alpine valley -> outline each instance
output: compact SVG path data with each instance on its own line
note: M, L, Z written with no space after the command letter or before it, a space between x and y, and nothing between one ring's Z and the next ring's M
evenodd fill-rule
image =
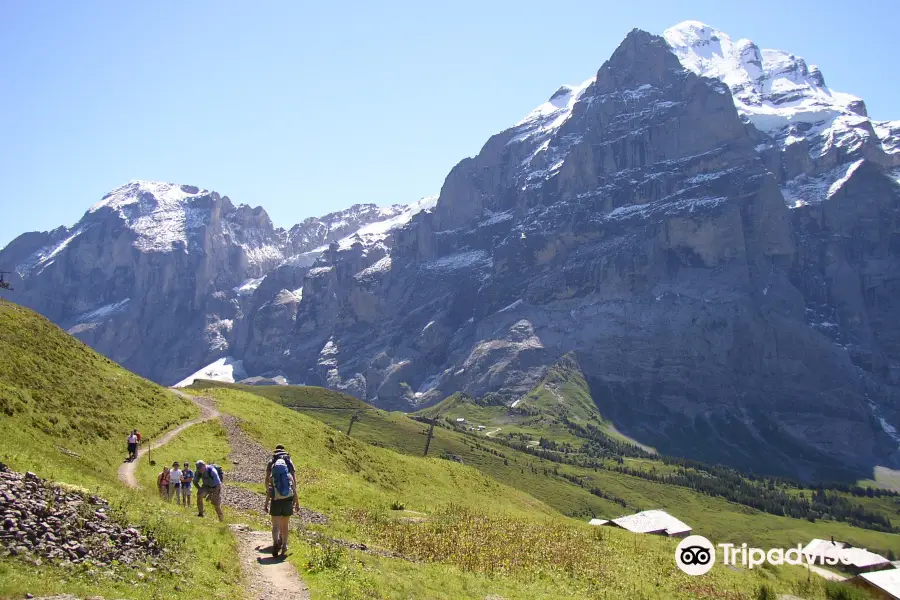
M460 392L492 406L513 407L555 367L578 368L601 417L623 435L660 452L809 480L870 478L875 467L900 468L900 287L900 122L876 121L868 117L863 100L828 88L821 70L787 52L762 48L690 20L657 35L632 30L594 76L578 85L561 87L519 123L489 138L477 156L464 159L449 172L438 197L386 208L364 203L284 229L275 227L263 208L235 205L228 197L190 185L133 181L107 194L72 226L21 235L0 252L0 267L13 271L14 301L35 309L100 352L135 372L166 385L205 379L284 378L292 384L320 385L345 392L383 408L416 411Z

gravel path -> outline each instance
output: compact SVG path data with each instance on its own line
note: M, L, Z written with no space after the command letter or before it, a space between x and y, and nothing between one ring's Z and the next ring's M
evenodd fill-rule
M240 420L231 415L222 415L221 420L227 434L232 451L228 458L232 463L232 469L229 473L229 481L260 484L264 483L266 465L273 454L249 437L239 426Z
M225 414L220 417L227 434L229 443L232 450L228 458L232 464L232 469L228 473L228 482L256 484L263 484L265 479L265 468L272 454L240 429L240 420L233 416ZM223 503L237 509L261 513L264 506L265 497L261 494L237 485L228 485L224 488ZM301 506L295 514L295 520L303 524L324 524L329 521L325 515ZM302 499L302 489L299 495Z
M270 553L271 539L270 533L255 531L244 525L232 525L231 529L239 540L239 552L241 564L248 585L247 592L247 599L272 600L308 600L310 596L309 590L299 576L295 568L283 557L273 558Z

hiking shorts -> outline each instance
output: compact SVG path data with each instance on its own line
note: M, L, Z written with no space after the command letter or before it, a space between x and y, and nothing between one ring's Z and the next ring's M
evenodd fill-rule
M217 486L215 487L202 487L198 488L198 499L207 500L215 506L219 506L221 502L221 486Z
M137 443L128 443L127 445L129 454L132 454L137 452Z
M182 495L185 496L189 496L191 495L192 485L188 483L182 483Z
M270 510L270 515L276 517L288 517L292 516L294 499L290 498L276 499L271 501Z

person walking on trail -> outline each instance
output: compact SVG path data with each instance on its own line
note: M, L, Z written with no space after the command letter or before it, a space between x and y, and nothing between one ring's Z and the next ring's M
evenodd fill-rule
M284 458L277 458L269 470L269 478L270 484L267 488L265 506L264 510L271 515L272 523L272 556L277 557L279 553L283 556L287 555L290 526L290 519L294 511L300 509L296 485L296 479Z
M194 471L190 470L188 462L184 462L182 472L181 488L182 500L182 504L187 507L191 507L191 497L194 475Z
M177 504L181 504L182 500L181 494L182 480L183 473L179 467L178 461L177 460L173 462L170 472L170 495L169 500L174 500Z
M168 466L164 466L162 472L158 475L157 482L160 498L168 500L170 473L170 469Z
M269 490L270 484L270 478L272 469L276 461L280 459L284 460L288 468L291 475L295 477L295 468L290 456L286 451L284 446L280 444L276 446L275 450L266 467L265 488Z
M220 522L224 520L224 516L221 507L221 494L222 482L220 474L219 467L215 465L207 465L203 460L198 460L196 464L196 470L194 476L194 482L197 488L197 499L198 517L204 517L204 499L212 503L216 512Z
M127 439L128 460L132 461L136 460L137 456L138 438L136 429L131 432Z

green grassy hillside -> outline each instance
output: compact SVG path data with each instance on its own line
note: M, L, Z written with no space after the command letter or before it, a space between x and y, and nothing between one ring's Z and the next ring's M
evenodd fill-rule
M155 437L177 424L196 416L198 411L192 403L129 372L95 352L34 312L0 299L0 460L16 471L31 471L48 480L79 485L107 498L137 526L153 531L173 545L172 559L184 570L180 577L154 572L138 582L135 570L122 567L103 577L84 569L67 568L48 563L38 564L9 557L0 558L0 597L22 598L26 592L36 595L62 593L143 599L160 597L201 598L205 590L214 589L223 598L242 597L235 573L223 578L216 566L237 570L236 554L227 528L197 528L183 511L164 513L144 493L123 489L115 474L125 455L125 438L132 428L139 428L146 438Z
M566 518L527 494L501 484L481 470L449 460L400 454L362 441L356 435L375 435L377 421L381 421L378 435L385 436L404 431L399 437L423 441L422 424L397 414L366 409L363 420L353 426L352 438L305 413L263 399L247 390L200 383L193 388L215 397L221 410L240 418L243 431L267 447L285 443L296 465L303 505L328 515L329 525L315 527L319 534L400 554L404 558L390 558L333 546L304 545L292 558L317 598L478 598L493 597L546 599L557 598L755 598L760 585L813 598L824 598L822 583L793 568L736 572L721 568L699 582L677 571L672 558L677 541L651 536L635 536L620 530L592 528L583 521ZM460 434L439 430L437 446ZM292 388L282 388L279 395L288 405ZM310 408L317 416L338 411Z
M126 454L126 436L137 427L146 439L151 439L173 426L197 415L198 411L192 403L127 371L67 334L36 313L0 299L0 459L15 468L36 468L42 476L67 480L85 485L114 480L116 471Z
M451 421L463 417L471 426L483 426L494 436L537 442L541 438L558 443L581 443L583 436L582 429L590 427L615 440L635 445L649 452L654 450L634 441L618 432L610 421L604 418L594 402L576 356L570 353L564 356L552 366L534 388L510 406L492 402L490 398L474 398L461 394L455 394L434 405L412 414L426 418L439 417Z
M234 388L219 386L204 389L223 413L236 416L245 434L266 448L285 443L297 464L302 504L327 516L328 524L309 526L289 558L309 585L314 599L601 598L689 599L694 598L752 600L766 589L813 600L826 599L824 583L793 567L737 571L717 569L702 578L690 578L676 569L673 558L676 541L586 525L561 513L622 513L621 506L565 479L562 469L576 469L471 434L438 427L428 457L423 457L426 425L401 414L375 410L345 396L313 388ZM151 437L197 414L191 404L107 361L37 315L10 303L0 303L0 382L6 414L0 423L0 459L16 470L32 470L42 477L85 486L111 500L115 513L158 538L169 551L167 561L177 572L141 570L119 565L106 570L67 568L52 562L37 563L10 556L0 557L0 598L65 593L135 598L244 598L234 539L227 527L157 499L152 485L156 470L143 461L137 471L144 490L125 490L115 478L125 434L135 425ZM705 519L719 528L732 529L738 510L722 500L682 492L675 496L667 486L610 471L596 471L634 498L649 502L677 502L690 511L699 530L707 513L720 513L720 519ZM157 463L205 458L228 466L229 440L221 423L214 421L189 428L156 454ZM227 519L266 527L258 516L227 510ZM771 516L748 513L747 527L763 526ZM349 436L343 432L353 413L362 415ZM786 522L771 521L769 530L788 529Z
M496 480L528 493L565 515L585 520L593 516L612 518L640 510L664 508L694 527L697 533L719 541L739 540L768 547L804 544L814 537L841 539L876 550L900 552L900 536L861 528L831 521L811 521L773 515L739 504L696 492L688 488L660 483L606 469L595 469L556 463L499 443L481 433L458 430L449 426L436 427L428 456L458 455L465 465L474 467ZM346 432L353 414L360 415L350 431L354 439L415 457L422 456L428 425L402 413L384 411L370 407L366 410L339 410L337 405L311 409L291 402L292 393L299 393L306 397L318 388L280 386L279 395L281 403L331 426L341 432ZM623 463L635 469L670 469L658 460L625 458ZM892 499L883 498L878 500L884 513L897 515L897 506ZM209 389L209 382L197 382L195 389ZM227 384L215 384L220 389L232 387ZM591 493L592 488L598 490L602 497ZM624 500L624 506L612 499ZM252 393L258 388L243 389Z

